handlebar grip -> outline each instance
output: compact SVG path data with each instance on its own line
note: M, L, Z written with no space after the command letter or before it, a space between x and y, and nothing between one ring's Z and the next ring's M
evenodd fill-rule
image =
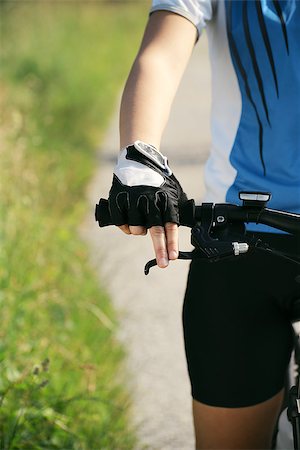
M109 208L107 199L101 198L98 203L95 207L95 220L99 223L99 227L103 227L108 226L113 224ZM195 224L195 200L191 199L182 204L179 211L180 225L191 227Z
M109 210L108 201L109 200L101 198L95 208L95 220L99 223L99 227L103 227L111 225L113 225L110 212Z
M194 199L189 199L191 200L188 200L180 206L179 213L179 219L180 225L191 227L193 227L194 226L196 221L195 216L195 203Z

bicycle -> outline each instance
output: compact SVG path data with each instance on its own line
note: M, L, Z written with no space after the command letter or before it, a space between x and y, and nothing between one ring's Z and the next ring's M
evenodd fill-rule
M226 258L235 258L255 250L271 253L299 265L299 274L296 280L300 282L300 253L295 255L276 250L251 233L245 234L245 223L264 224L293 235L300 237L300 214L296 214L267 208L267 204L272 194L264 192L240 192L239 195L242 205L204 203L200 206L196 206L194 200L188 200L179 210L180 224L191 228L191 242L195 249L191 252L179 252L178 259L189 260L199 258L203 258L213 263ZM293 375L293 381L286 386L286 400L282 410L287 406L287 416L292 425L294 449L300 450L300 346L299 337L295 339L295 348L294 355L296 371ZM95 211L95 218L100 227L112 225L107 199L100 199ZM157 264L154 258L145 265L144 274L148 275L151 268Z

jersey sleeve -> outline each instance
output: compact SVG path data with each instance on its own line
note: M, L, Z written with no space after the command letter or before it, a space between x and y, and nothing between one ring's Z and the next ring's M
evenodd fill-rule
M213 0L152 0L152 5L150 13L160 10L166 10L180 15L186 18L192 22L196 27L198 31L198 35L200 35L207 22L212 19L213 12L213 8L212 4Z

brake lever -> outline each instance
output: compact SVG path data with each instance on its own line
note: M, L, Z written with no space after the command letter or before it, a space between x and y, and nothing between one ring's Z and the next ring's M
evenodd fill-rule
M193 258L193 252L187 252L179 251L177 260L178 259L187 260L192 260ZM144 268L144 274L147 275L148 275L151 268L157 265L157 260L155 259L153 259L146 263L146 264Z
M221 242L220 245L224 244L223 246L223 250L222 254L216 254L215 249L212 251L206 249L207 254L205 254L197 249L199 251L179 251L178 257L177 259L185 260L204 259L208 260L210 262L216 262L221 259L226 259L234 257L247 252L250 246L246 243L240 243L236 242L228 243L230 242L224 243ZM144 274L148 275L151 268L157 265L157 259L153 259L146 263L144 270Z
M179 251L178 258L183 260L204 259L208 260L210 262L216 262L221 259L226 259L232 257L238 256L241 254L246 253L249 249L248 243L244 242L231 242L221 241L218 239L211 238L203 227L198 224L191 229L191 242L196 251ZM143 274L148 275L151 268L157 265L157 260L153 259L146 263Z

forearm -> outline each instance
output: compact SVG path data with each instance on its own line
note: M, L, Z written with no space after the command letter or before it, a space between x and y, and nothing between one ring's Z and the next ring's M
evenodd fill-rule
M153 14L149 21L141 48L132 68L123 93L120 115L120 140L121 148L138 139L152 144L159 148L162 134L168 119L171 106L183 73L191 53L196 37L196 32L194 26L184 18L170 13L161 12Z
M120 115L120 130L121 148L137 139L150 143L159 148L161 137L169 116L170 108L177 89L177 84L173 74L168 64L160 57L143 60L143 58L136 61L134 65L123 94Z

